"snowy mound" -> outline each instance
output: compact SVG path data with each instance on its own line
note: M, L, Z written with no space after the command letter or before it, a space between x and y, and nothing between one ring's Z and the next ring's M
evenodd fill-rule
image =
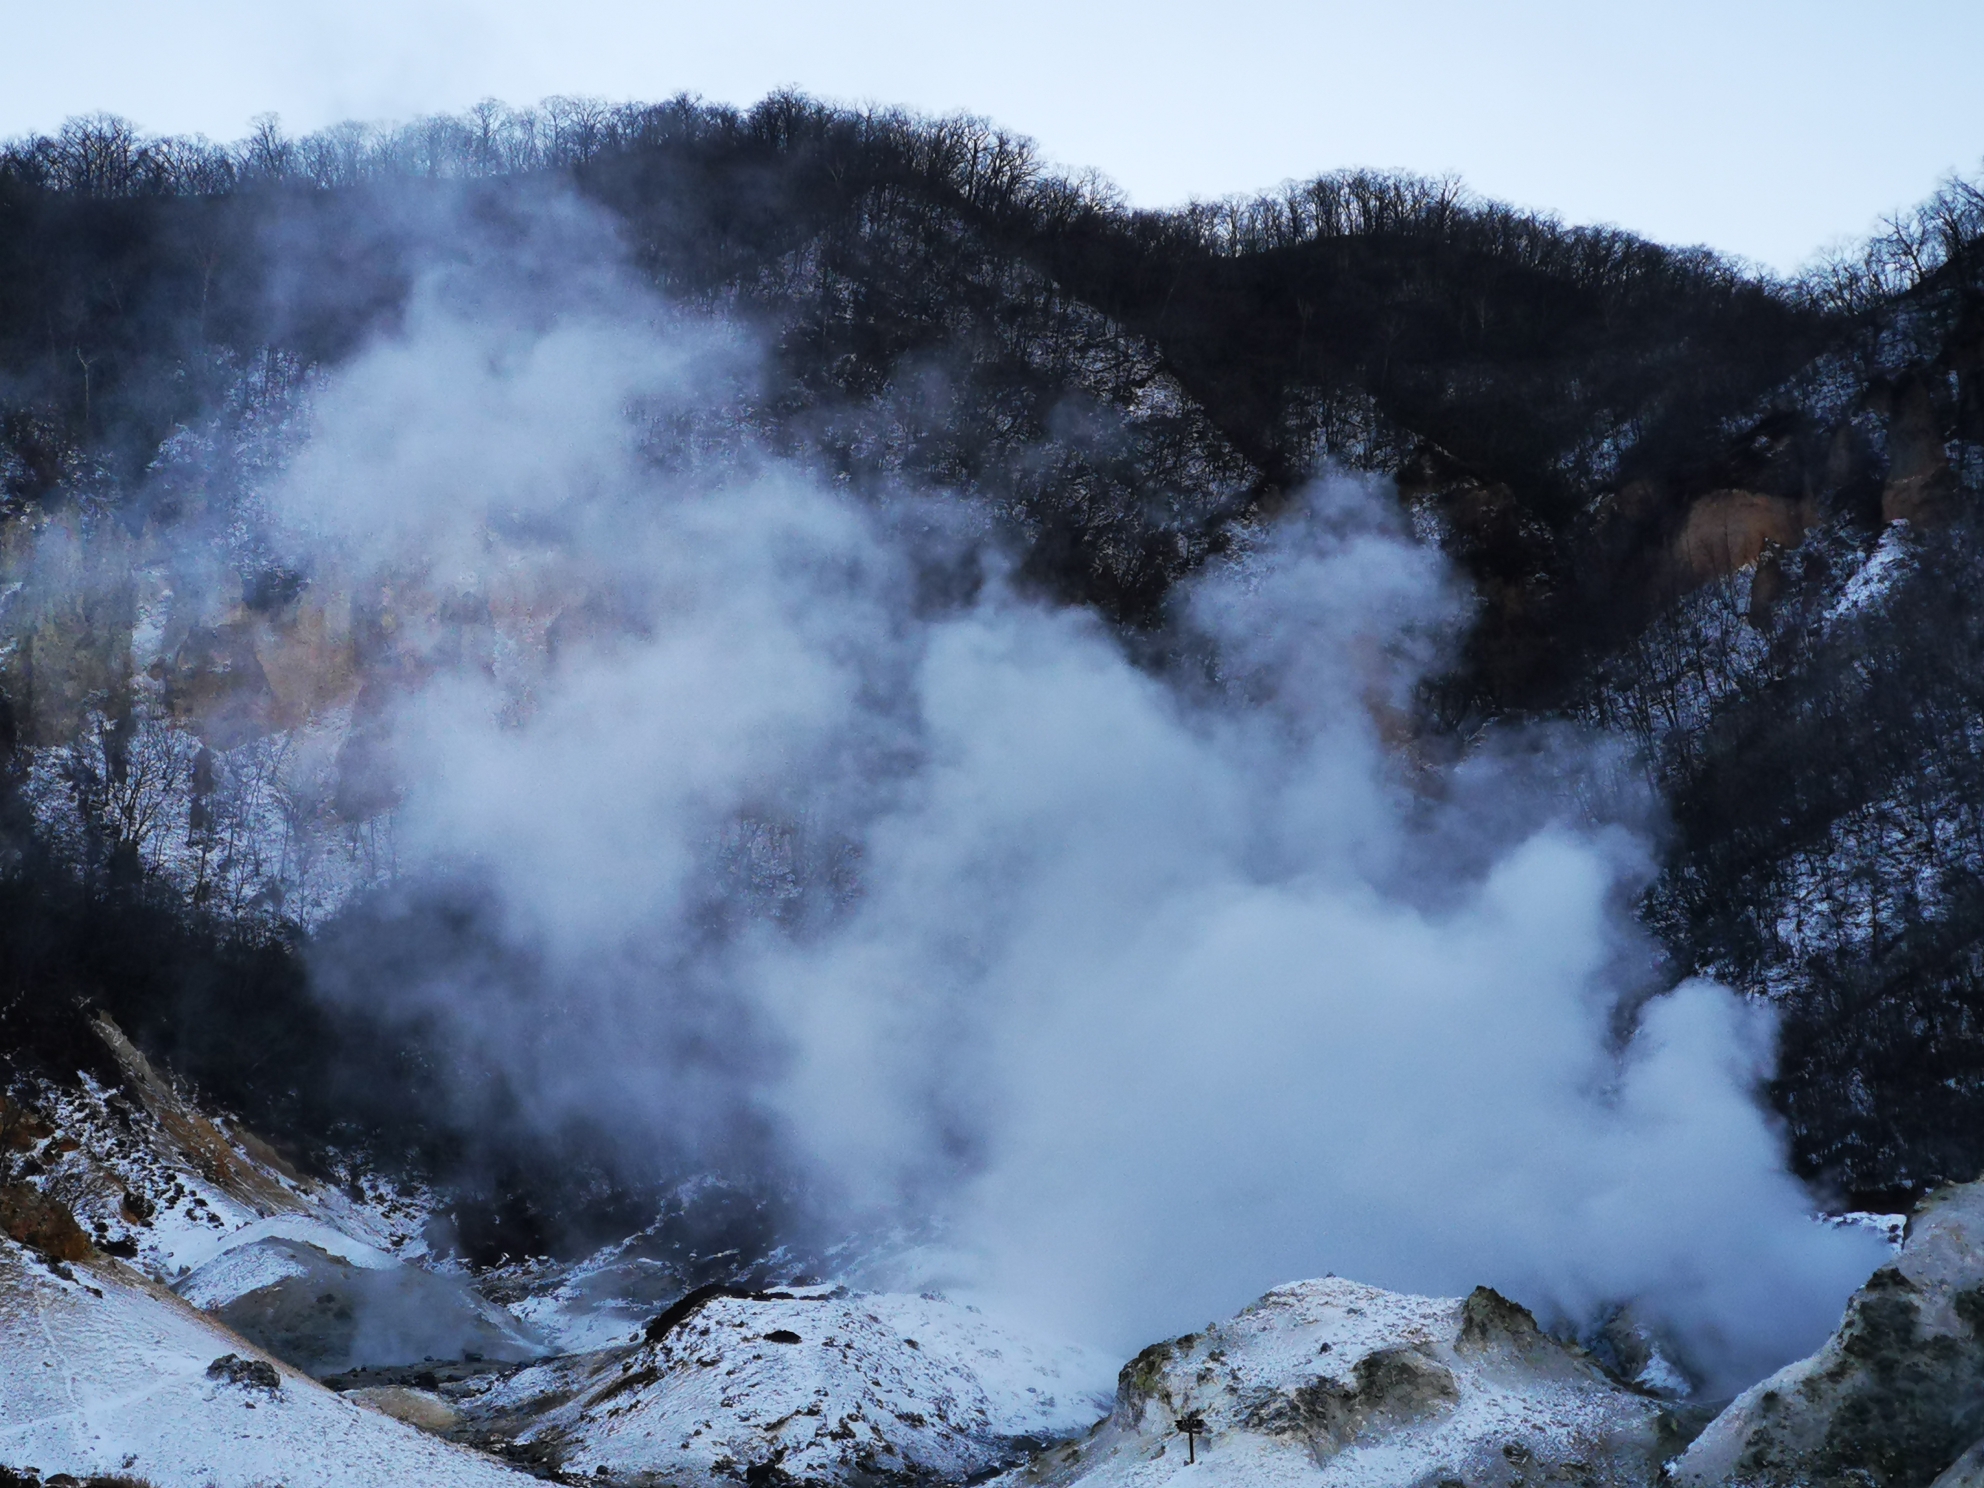
M162 1488L238 1488L277 1483L293 1488L369 1488L388 1483L420 1484L424 1488L514 1488L531 1480L489 1459L342 1398L270 1359L164 1291L115 1263L76 1267L72 1279L45 1270L26 1250L0 1239L0 1465L52 1475L129 1474Z
M781 1472L792 1480L849 1483L896 1476L966 1478L1013 1461L1043 1442L1086 1428L1107 1406L1096 1389L1108 1376L1096 1357L1076 1349L1039 1346L1003 1332L970 1308L934 1298L799 1287L751 1296L716 1296L664 1316L654 1338L634 1348L554 1361L524 1370L458 1404L467 1421L489 1423L511 1419L517 1447L561 1462L568 1474L699 1483Z
M1046 1450L1004 1484L1158 1485L1176 1480L1206 1488L1293 1484L1351 1488L1548 1481L1647 1486L1660 1480L1660 1463L1683 1446L1685 1427L1663 1402L1617 1385L1585 1355L1540 1333L1527 1312L1484 1288L1464 1300L1405 1296L1332 1278L1281 1287L1223 1325L1147 1349L1121 1371L1115 1409L1085 1442Z

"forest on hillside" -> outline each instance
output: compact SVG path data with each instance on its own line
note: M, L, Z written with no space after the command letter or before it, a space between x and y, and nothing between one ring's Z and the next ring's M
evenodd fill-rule
M546 193L569 192L606 216L633 271L671 304L720 310L762 336L768 364L746 400L752 436L878 498L907 481L992 511L1020 583L1055 603L1094 611L1146 669L1182 673L1200 662L1164 623L1176 586L1277 514L1326 468L1390 475L1411 518L1467 575L1477 609L1461 649L1421 688L1402 732L1432 765L1462 758L1490 726L1593 727L1621 737L1664 804L1657 870L1638 903L1667 981L1710 974L1779 1008L1782 1046L1771 1098L1789 1129L1796 1168L1836 1203L1887 1206L1984 1169L1984 186L1959 178L1854 253L1786 282L1721 257L1507 208L1447 180L1353 171L1169 211L1132 209L1104 183L1046 169L1028 144L981 121L850 111L783 94L744 112L688 100L614 108L580 99L288 138L271 118L239 145L151 136L104 116L0 148L0 562L10 567L0 664L0 1051L18 1076L100 1062L84 1010L108 1009L146 1050L284 1145L327 1166L353 1151L457 1182L463 1243L484 1258L605 1236L653 1201L536 1132L467 1122L440 1095L424 1033L310 995L308 947L342 923L309 924L275 880L173 879L147 857L162 825L130 809L143 764L122 651L134 617L38 594L20 564L42 532L194 532L258 476L252 458L182 460L188 441L240 452L326 368L398 325L437 253L473 281L543 228ZM313 582L243 545L229 550L245 614L278 614ZM222 625L181 642L163 687L193 698L236 662ZM80 830L55 833L35 802L56 761ZM221 812L233 746L213 737L197 811ZM355 789L333 803L356 834L384 808ZM479 935L474 905L433 907L462 943ZM437 241L434 223L459 219L479 232Z

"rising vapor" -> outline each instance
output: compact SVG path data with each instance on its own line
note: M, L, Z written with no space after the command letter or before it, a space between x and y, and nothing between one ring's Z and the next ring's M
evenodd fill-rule
M909 1237L889 1264L1123 1351L1228 1311L1274 1283L1331 1270L1402 1290L1453 1292L1486 1282L1573 1323L1633 1300L1715 1386L1739 1384L1816 1344L1882 1252L1876 1239L1817 1226L1754 1094L1772 1056L1768 1016L1703 981L1643 1000L1656 971L1627 910L1649 864L1630 799L1596 819L1564 783L1617 777L1606 740L1489 738L1457 765L1419 758L1405 722L1416 685L1446 658L1469 606L1436 548L1412 539L1381 482L1326 476L1184 589L1153 664L1088 613L1044 602L1008 571L995 513L939 490L857 495L761 436L748 328L659 302L598 264L602 227L557 201L509 267L435 268L403 323L312 391L307 433L246 518L285 565L319 585L396 596L395 615L449 614L452 629L396 631L351 725L393 815L394 876L327 929L315 965L321 995L434 1028L470 1067L500 1072L524 1122L610 1133L629 1172L754 1163L784 1176L818 1233ZM452 1094L472 1119L494 1096L468 1083Z

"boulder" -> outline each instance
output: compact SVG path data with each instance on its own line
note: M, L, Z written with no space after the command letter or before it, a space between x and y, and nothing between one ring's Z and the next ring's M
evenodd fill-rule
M245 1388L253 1388L276 1392L281 1390L281 1376L274 1366L266 1360L245 1358L233 1352L218 1357L209 1364L206 1373L208 1379Z

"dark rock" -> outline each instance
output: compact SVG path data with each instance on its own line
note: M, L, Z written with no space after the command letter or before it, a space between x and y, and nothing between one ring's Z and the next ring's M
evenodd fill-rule
M1462 1326L1456 1348L1482 1350L1498 1346L1511 1346L1523 1351L1532 1347L1543 1338L1533 1315L1525 1308L1487 1287L1479 1286L1464 1300L1462 1312Z
M278 1371L265 1360L246 1359L231 1353L219 1357L210 1363L206 1372L208 1378L246 1388L258 1388L274 1391L281 1389L281 1381Z
M0 1150L26 1152L54 1133L53 1127L32 1112L0 1095Z
M794 1294L783 1290L757 1290L725 1283L712 1283L693 1288L648 1322L642 1335L646 1343L657 1343L696 1314L706 1303L717 1298L730 1298L756 1301L827 1300L823 1298L795 1299Z
M1420 1349L1401 1347L1377 1351L1358 1361L1349 1384L1322 1377L1293 1391L1293 1409L1282 1429L1308 1436L1319 1460L1367 1435L1375 1436L1433 1418L1452 1408L1460 1396L1452 1372Z
M747 1289L720 1283L713 1283L693 1288L648 1322L643 1333L644 1341L650 1343L658 1342L691 1317L707 1302L718 1297L749 1297L752 1293Z

